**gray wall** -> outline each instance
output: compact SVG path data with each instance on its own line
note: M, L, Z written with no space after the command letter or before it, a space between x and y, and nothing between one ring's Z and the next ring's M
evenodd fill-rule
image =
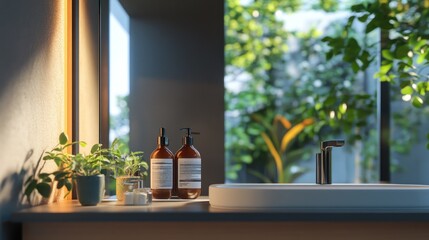
M65 122L64 113L64 50L63 45L64 37L62 1L2 0L0 5L0 135L2 142L0 146L0 239L18 239L14 237L5 237L12 228L4 223L9 220L11 213L21 207L20 200L23 179L27 177L31 169L44 149L56 143L59 133L63 131Z
M9 236L15 232L7 222L13 212L25 206L25 202L21 202L23 182L32 172L33 167L44 150L53 146L57 143L58 135L66 129L66 118L65 46L65 22L64 1L42 0L38 1L28 0L0 0L0 132L2 143L0 147L0 239L19 239L15 236ZM86 102L80 106L81 113L79 123L81 127L80 135L93 142L98 142L98 35L97 27L98 23L98 1L89 1L90 6L85 5L85 1L81 1L85 14L89 19L82 18L80 34L81 38L80 45L86 52L81 59L81 68L87 71L79 76L81 83L81 102Z
M179 1L167 0L159 1L151 0L149 1L122 1L131 15L130 28L130 65L130 145L132 150L144 150L147 160L155 148L157 135L160 127L165 127L170 141L170 149L175 153L181 145L181 133L178 128L190 127L202 134L194 136L194 145L200 152L202 156L202 174L203 194L207 195L208 184L224 183L224 107L223 92L224 63L223 48L224 41L223 34L223 1L215 0L206 1L194 0Z

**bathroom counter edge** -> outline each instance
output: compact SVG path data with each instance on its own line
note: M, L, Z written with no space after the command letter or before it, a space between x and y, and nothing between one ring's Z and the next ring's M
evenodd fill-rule
M214 208L210 206L208 197L201 197L196 200L182 200L154 201L151 206L126 206L120 205L115 202L102 202L98 206L88 207L83 207L75 200L62 202L22 209L12 215L11 221L23 223L30 222L140 222L144 221L151 222L164 221L164 222L187 221L247 221L251 222L260 221L366 221L378 221L383 222L390 221L408 221L429 222L429 209L315 209L281 209L269 210L263 209L259 210L241 209L222 209Z

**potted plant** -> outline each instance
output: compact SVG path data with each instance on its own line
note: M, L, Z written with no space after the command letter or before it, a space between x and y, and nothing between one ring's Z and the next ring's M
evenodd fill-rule
M82 141L76 142L69 142L66 133L60 133L58 144L49 151L43 152L36 165L33 170L33 174L24 182L24 193L23 198L25 197L30 205L32 205L32 196L34 192L39 193L43 199L48 200L50 197L54 189L60 190L65 187L67 191L64 197L68 195L72 189L72 180L73 172L71 168L73 155L66 152L66 150L71 146L77 144L81 145L82 147L86 146L86 143ZM55 163L58 169L52 172L48 172L44 171L47 163L51 161Z
M127 150L119 139L115 139L108 150L110 158L110 169L113 173L113 176L116 180L116 195L118 201L124 201L124 194L127 190L126 186L134 185L133 187L137 187L138 182L142 177L147 175L148 164L143 160L143 152L139 151L132 152Z
M68 147L78 144L83 147L87 145L84 141L73 142L69 142L67 135L62 132L59 137L59 142L52 150L44 152L36 165L33 175L28 178L25 183L24 197L26 197L31 206L31 197L35 191L41 195L45 199L49 199L52 193L54 188L59 189L66 188L67 192L65 196L69 194L72 189L73 183L72 179L75 178L77 183L78 198L83 206L96 205L99 203L104 192L104 176L100 171L108 166L109 160L105 157L106 149L102 149L100 144L95 144L91 149L90 154L85 155L81 153L74 155L66 152ZM44 171L45 165L51 161L55 162L58 169L52 172L48 172Z
M109 163L109 161L105 155L106 149L102 149L100 144L94 144L91 149L90 153L88 154L79 153L73 156L72 157L72 165L73 175L75 176L77 188L77 194L79 202L84 206L94 206L98 204L102 199L104 195L105 187L105 178L101 171L101 170L106 168Z

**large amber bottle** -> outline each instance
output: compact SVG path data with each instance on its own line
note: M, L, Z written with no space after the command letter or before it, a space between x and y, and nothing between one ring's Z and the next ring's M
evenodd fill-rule
M191 135L193 133L190 128L183 128L180 130L186 130L187 134L182 139L182 147L176 152L174 160L173 181L173 190L174 194L183 199L194 199L199 197L201 193L201 156L197 149L193 145L193 139Z
M165 134L165 129L160 127L160 132L159 136L157 140L157 147L152 153L150 157L150 169L151 187L152 193L154 198L159 199L167 199L171 198L172 194L173 184L173 166L174 156L172 152L168 149L168 139Z

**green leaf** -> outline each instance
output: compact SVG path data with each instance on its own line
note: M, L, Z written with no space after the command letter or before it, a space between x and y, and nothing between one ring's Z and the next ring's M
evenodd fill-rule
M357 39L351 38L347 43L346 50L344 56L344 60L350 62L355 60L358 56L361 50L361 48L356 40Z
M249 135L258 136L260 134L260 130L256 128L250 127L249 127L248 131L247 131Z
M83 147L86 147L87 143L83 141L79 141L79 145Z
M62 179L69 174L67 173L69 172L58 172L53 175L55 175L54 179L58 181L58 180Z
M45 198L49 198L51 193L51 187L48 183L40 182L42 183L38 183L36 187L37 191Z
M359 58L361 60L362 64L362 65L361 69L364 70L368 68L370 63L372 62L374 58L370 56L369 52L365 50L364 50Z
M33 179L27 186L24 193L27 196L31 196L29 195L33 192L37 185L37 181Z
M416 96L415 95L412 99L412 105L417 108L421 108L423 105L423 101L420 97Z
M350 16L347 22L346 27L346 28L350 28L352 25L356 17L355 16L351 16L351 18Z
M59 180L57 184L57 189L61 189L65 184L65 180L63 179L61 180Z
M101 146L101 144L94 144L91 149L91 153L93 154L99 150Z
M427 55L427 53L423 54L419 54L419 55L416 61L418 63L416 64L420 64L424 63L425 59Z
M375 29L379 27L379 23L377 19L378 18L374 18L367 24L365 32L368 33L372 32Z
M344 103L340 105L339 108L339 112L343 114L345 114L347 110L347 105Z
M234 180L238 179L238 175L237 172L231 171L227 171L226 174L226 178L230 180Z
M360 68L359 64L355 61L353 61L351 65L353 72L355 73L359 72Z
M351 8L352 11L355 12L362 12L366 11L365 6L362 4L355 4L357 5L353 5Z
M418 91L420 95L424 96L426 93L427 83L425 82L419 82L417 85L417 91Z
M370 15L369 14L365 14L359 17L358 18L359 21L364 23L364 21L365 23Z
M333 38L328 36L321 39L323 40L320 41L325 42L330 42L334 39Z
M42 180L42 181L48 183L52 182L52 179L48 177L43 179Z
M45 178L49 177L50 174L48 173L41 173L37 176L42 179Z
M66 189L69 191L73 190L72 189L72 183L70 181L66 180L65 183Z
M59 142L61 145L65 145L68 141L68 139L67 135L63 132L62 132L59 137Z
M63 149L64 145L63 147L57 147L52 150L53 151L61 152L64 148Z
M388 21L391 20L393 19L391 18L389 18L387 19L383 17L379 23L379 26L381 29L388 30L392 29L394 26Z
M251 156L249 155L242 155L244 156L240 156L242 157L240 158L242 162L249 164L252 163L252 159L253 160Z
M405 87L401 89L401 94L404 95L411 95L413 92L413 88L410 86L405 86Z
M316 111L320 110L323 106L323 104L321 103L316 103L315 105L315 109Z
M332 51L328 51L326 54L326 59L328 60L332 59L333 55L334 57L334 52Z
M394 56L390 50L384 49L386 50L382 50L382 56L386 59L390 60L394 60Z
M57 156L55 158L54 156L54 161L58 167L60 166L62 162L62 158Z
M329 106L333 105L336 101L336 97L332 95L331 95L327 97L324 103L325 106Z
M395 52L395 56L397 59L401 59L406 57L408 56L409 48L405 43L404 45L400 45L400 46L396 48Z
M408 80L404 81L401 81L400 83L400 87L401 89L406 87L407 86L408 86L412 83ZM405 78L408 77L408 74L404 74L406 75L400 75L401 78Z
M422 50L420 49L427 44L427 40L426 39L422 39L418 41L413 44L413 49L416 51Z
M393 65L392 63L388 64L384 64L380 66L380 73L383 75L388 73L391 69Z

